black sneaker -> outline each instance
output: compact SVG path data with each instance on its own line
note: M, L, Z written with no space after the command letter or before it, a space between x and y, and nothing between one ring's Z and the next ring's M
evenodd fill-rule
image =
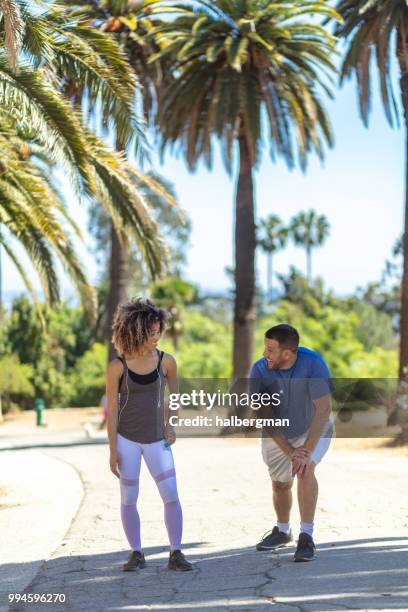
M168 569L176 571L189 571L193 569L193 565L187 561L183 553L179 550L175 550L170 553L168 565Z
M143 553L139 551L132 550L128 560L123 566L123 571L135 571L142 568L146 566L145 558Z
M301 532L299 536L297 547L294 557L294 562L304 562L313 560L315 556L315 545L313 540L311 536L306 533Z
M271 532L267 532L263 537L261 541L256 546L256 550L260 551L264 551L271 550L282 547L286 545L292 541L292 533L290 530L288 534L280 531L276 525Z

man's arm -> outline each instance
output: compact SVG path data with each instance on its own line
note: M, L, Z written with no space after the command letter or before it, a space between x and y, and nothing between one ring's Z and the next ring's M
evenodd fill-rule
M313 417L309 433L304 446L310 453L313 451L320 438L321 438L331 414L332 407L331 400L331 394L328 394L320 398L312 400L315 407L315 413Z
M307 473L309 464L311 466L311 454L322 435L325 429L326 425L331 413L331 394L328 394L320 398L312 400L316 410L314 415L312 421L308 436L303 446L295 449L292 456L293 464L292 475L298 474L303 475Z
M264 430L268 434L287 456L291 458L295 450L281 432L280 428L277 426L264 426ZM255 364L252 367L250 375L250 390L251 394L256 393L262 394L268 392L262 381L262 378ZM271 405L267 406L262 405L260 409L256 410L256 417L262 419L273 418L273 410L271 410Z

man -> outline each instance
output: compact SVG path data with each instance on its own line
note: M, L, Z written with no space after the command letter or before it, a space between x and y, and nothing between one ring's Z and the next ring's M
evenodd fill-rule
M289 522L292 503L292 481L297 475L297 491L301 519L300 530L294 561L311 561L315 555L315 545L313 539L314 518L318 493L318 485L315 475L315 468L327 451L333 432L331 419L331 393L334 389L329 370L322 357L317 353L304 347L299 347L299 335L296 329L284 323L271 328L265 333L263 357L254 364L251 370L251 391L278 392L280 397L280 405L273 409L273 416L290 420L287 428L264 428L262 432L262 454L272 480L273 502L277 518L276 526L255 546L258 551L272 550L286 545L293 540Z

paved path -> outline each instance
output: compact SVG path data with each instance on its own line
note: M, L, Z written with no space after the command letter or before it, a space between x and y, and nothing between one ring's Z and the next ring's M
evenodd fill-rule
M214 610L287 612L291 610L312 611L390 609L408 610L408 460L400 455L376 452L358 453L331 451L318 469L321 491L318 505L316 538L319 557L311 564L293 564L293 546L277 554L255 552L254 545L273 524L270 485L257 440L180 439L174 447L180 494L185 516L184 540L187 557L196 563L196 571L184 574L173 573L166 570L167 552L161 502L153 482L144 466L142 470L140 500L143 544L147 559L147 568L137 573L123 573L120 568L128 555L128 548L120 521L118 480L108 470L108 448L105 443L84 445L62 443L42 449L40 453L49 458L73 466L81 475L85 493L77 514L63 541L48 557L27 589L27 593L65 593L68 604L22 604L10 606L10 610L134 610ZM298 515L295 511L292 522L297 532ZM39 537L38 531L32 526L32 538Z

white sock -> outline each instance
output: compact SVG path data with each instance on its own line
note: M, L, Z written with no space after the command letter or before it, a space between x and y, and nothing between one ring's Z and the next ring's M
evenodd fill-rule
M300 525L300 532L306 533L307 534L311 537L313 537L313 529L314 525L313 521L312 523L301 522Z
M290 529L290 524L288 523L283 523L277 522L277 524L279 531L284 533L287 534L289 533Z

